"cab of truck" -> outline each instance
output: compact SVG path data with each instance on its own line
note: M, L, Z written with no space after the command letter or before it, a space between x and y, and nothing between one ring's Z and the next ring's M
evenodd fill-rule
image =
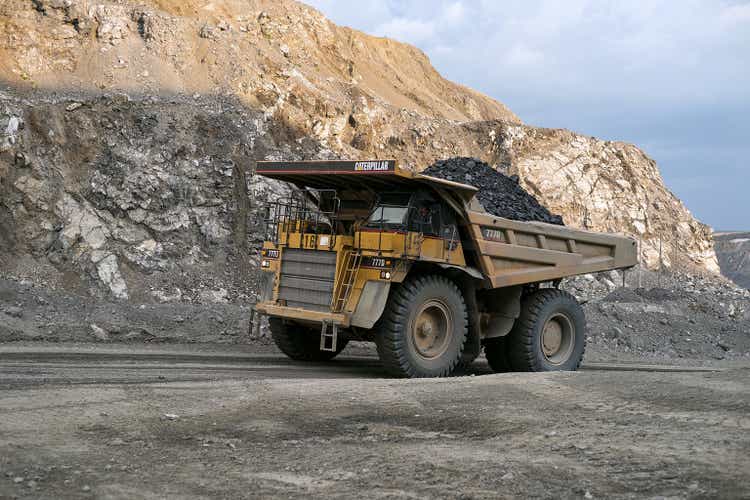
M351 182L343 185L341 179L317 179L314 172L308 172L304 182L290 197L269 202L265 219L266 239L262 252L261 267L269 274L260 308L288 318L294 317L300 322L318 322L329 331L345 328L371 328L378 318L378 306L388 294L390 284L402 282L414 262L427 262L463 268L466 264L458 228L456 211L428 185L414 186L409 191L400 183L382 183L378 191L363 189L360 183ZM323 349L333 349L329 333L328 342L322 342ZM266 165L260 165L259 173L268 174ZM285 173L276 173L276 178L288 178Z

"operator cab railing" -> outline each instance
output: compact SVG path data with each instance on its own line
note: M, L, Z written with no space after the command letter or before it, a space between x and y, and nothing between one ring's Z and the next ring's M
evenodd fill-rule
M340 217L342 202L334 189L307 189L293 192L290 196L267 202L264 223L265 239L277 246L287 246L300 235L300 247L317 248L318 235L327 235L330 249L335 248L337 235L355 236L350 248L360 251L398 252L405 258L421 258L423 253L425 239L441 240L439 248L435 242L431 242L429 256L436 259L450 261L452 252L457 248L460 238L457 228L455 215L450 207L437 201L428 191L380 193L376 198L368 215L355 223L350 216Z
M290 233L301 233L303 242L305 234L328 235L331 249L335 245L337 217L341 204L335 190L325 189L309 189L298 191L287 197L267 202L264 223L265 240L271 242L275 245L288 244Z

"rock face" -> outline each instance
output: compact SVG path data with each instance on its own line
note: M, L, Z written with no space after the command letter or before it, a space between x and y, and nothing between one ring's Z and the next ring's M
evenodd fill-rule
M715 234L716 242L716 250L722 274L743 288L750 290L750 232L743 233L735 232L719 233Z
M658 268L661 241L662 263L718 271L709 229L696 221L664 186L655 163L633 145L602 141L565 131L527 127L501 103L440 77L423 54L413 47L333 25L315 10L290 0L264 0L200 2L196 0L99 1L79 0L7 0L0 5L0 105L0 271L60 287L94 291L125 300L184 301L219 295L229 301L249 296L255 288L251 276L236 269L253 269L260 235L254 215L260 197L282 195L286 187L252 177L254 160L394 157L411 168L422 169L439 159L459 156L476 157L518 178L521 185L570 226L631 233L641 239L643 261Z
M18 101L15 97L0 96L0 112L18 119L18 134L0 150L0 247L7 250L0 258L0 265L13 275L51 280L52 284L84 288L95 282L115 298L144 300L195 299L230 286L235 296L253 291L252 273L235 273L233 269L254 267L260 237L252 208L257 199L282 194L286 188L277 184L261 183L244 173L252 168L252 151L287 157L316 156L319 147L309 146L296 153L279 147L258 113L243 110L241 106L214 98L132 101L124 95L101 97L77 97L75 101L33 95L33 107Z
M527 127L509 126L502 139L500 149L509 152L510 172L519 175L523 186L542 200L549 209L562 215L567 224L600 231L626 232L638 239L641 245L641 258L648 267L655 268L662 266L689 270L693 265L716 274L719 270L713 246L711 229L695 220L682 202L666 189L655 162L634 145L618 142L604 141L575 134L565 130L531 129Z

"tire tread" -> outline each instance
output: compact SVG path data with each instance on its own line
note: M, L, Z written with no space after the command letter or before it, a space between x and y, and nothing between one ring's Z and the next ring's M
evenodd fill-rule
M404 330L408 322L411 307L419 291L425 287L446 285L452 288L457 297L464 302L460 289L453 281L438 275L424 275L411 278L404 282L393 291L383 316L383 320L376 338L377 350L382 364L388 373L395 376L412 378L421 376L407 358ZM463 339L458 355L445 366L436 376L441 377L449 375L453 371L460 360L468 331L468 313L464 303L463 314Z
M287 356L291 359L299 361L329 361L339 354L346 346L348 341L344 339L339 339L336 351L320 351L319 346L320 336L311 332L304 332L294 331L280 318L270 317L269 324L272 338L279 349ZM304 327L300 326L296 328L304 329Z
M546 306L551 302L568 301L580 307L573 295L565 291L557 289L545 288L532 293L522 301L521 313L508 337L509 343L507 351L508 361L514 371L536 372L543 370L538 361L533 332L535 327L541 320L541 316ZM579 368L585 352L586 342L585 331L580 333L583 335L583 348L573 368L574 371Z

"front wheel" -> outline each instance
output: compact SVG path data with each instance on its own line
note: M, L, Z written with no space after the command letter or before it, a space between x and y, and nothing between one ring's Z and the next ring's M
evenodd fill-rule
M541 289L526 297L522 303L521 313L507 339L507 360L514 371L538 372L547 371L570 371L578 369L582 361L585 349L585 317L582 307L571 294L557 289Z
M449 375L459 362L466 342L468 326L467 308L461 292L453 281L441 276L428 275L409 279L394 289L390 297L376 336L376 345L382 364L390 374L402 377L439 377Z
M348 340L339 338L337 342L337 347L336 351L320 351L320 330L291 323L286 323L280 318L270 317L269 324L272 338L279 349L291 359L301 361L327 361L332 359L336 356L346 347Z

